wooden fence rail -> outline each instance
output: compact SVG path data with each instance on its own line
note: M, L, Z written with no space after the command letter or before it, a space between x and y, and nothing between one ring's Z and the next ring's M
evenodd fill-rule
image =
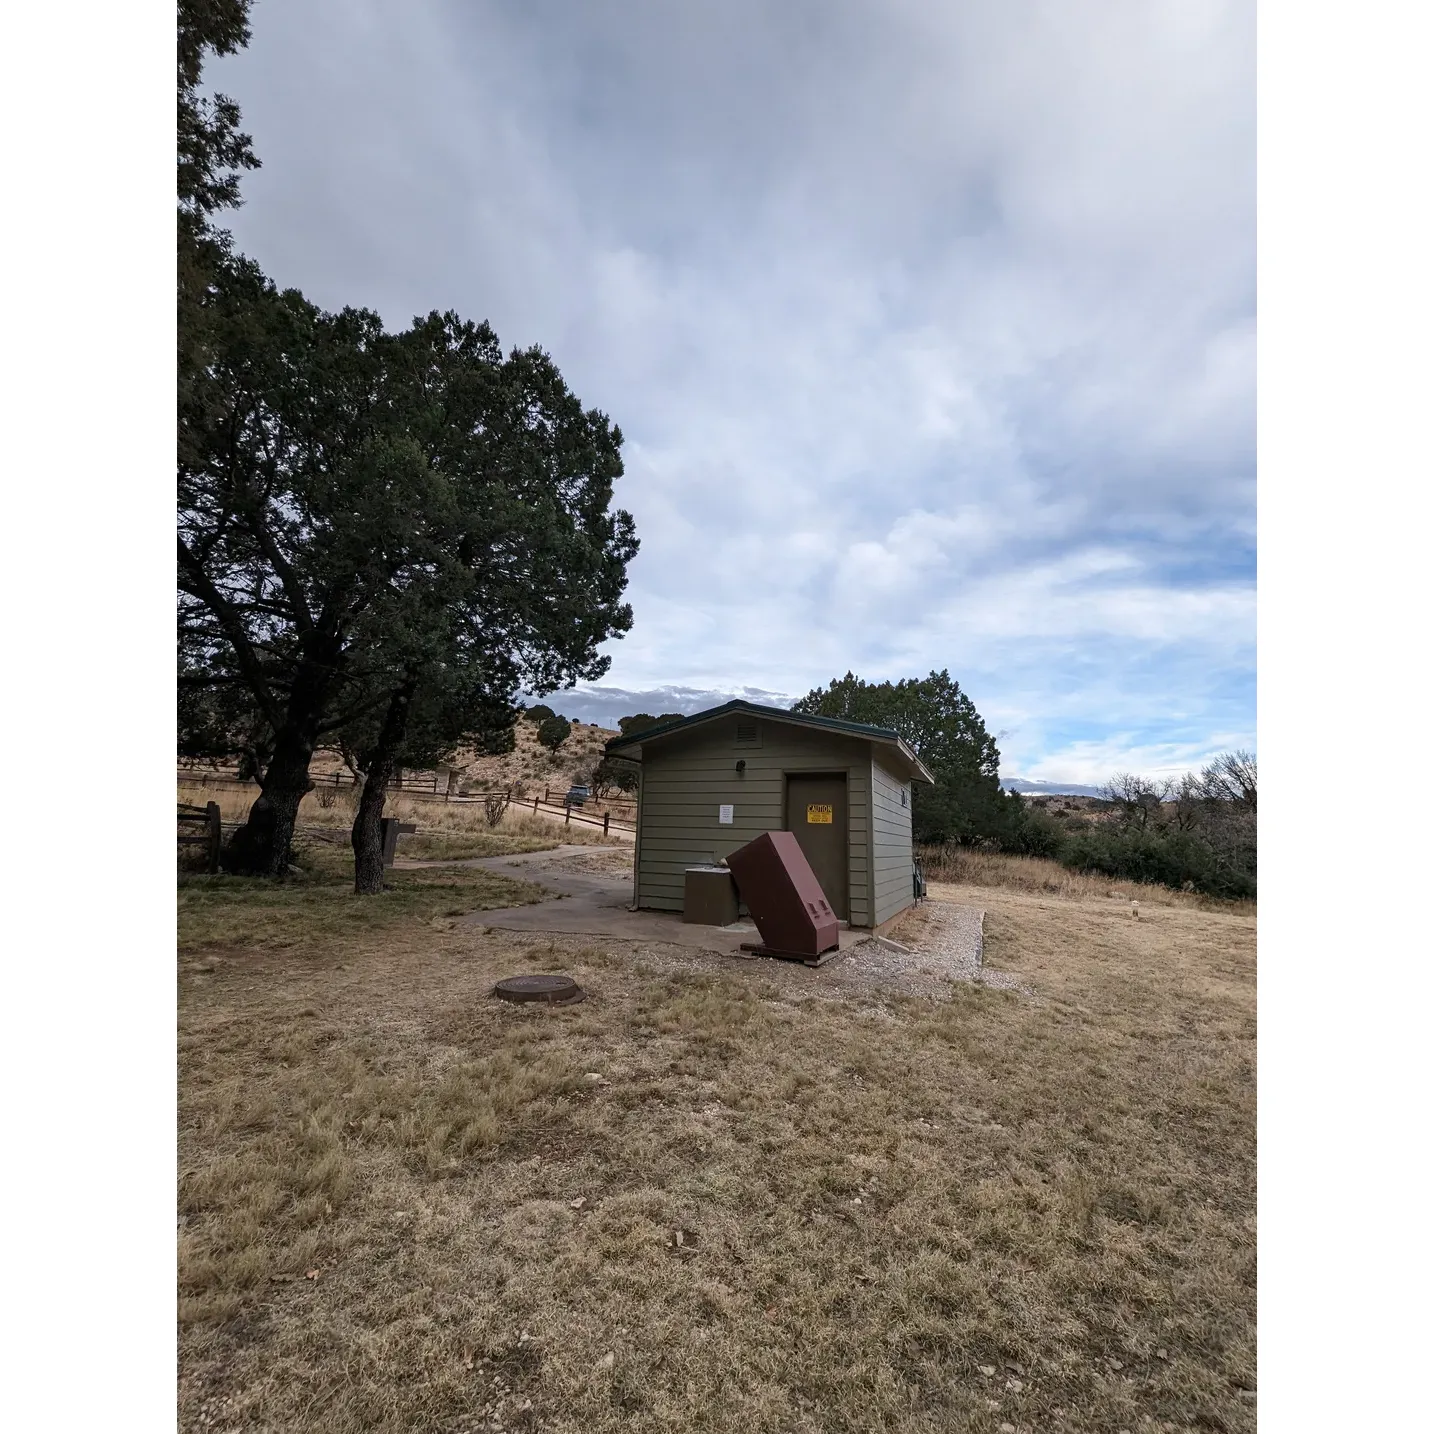
M509 804L515 808L555 818L561 816L565 825L575 822L601 828L605 835L615 832L632 836L636 830L636 804L595 799L592 806L603 808L601 815L552 799L552 789L545 789L542 797L509 798ZM462 795L427 792L406 787L403 794L420 801L437 801L455 805L482 804L489 796L508 796L505 792L472 792ZM177 780L193 785L215 785L229 787L258 788L254 782L220 774L180 770ZM218 803L209 803L207 808L187 808L190 812L202 815L210 808L218 812ZM181 838L181 842L197 844L201 838ZM319 788L326 786L328 782L320 781ZM212 868L217 871L217 855Z
M539 802L543 805L568 810L563 794L555 796L552 788L545 788L541 798L513 797L504 790L459 792L436 790L434 781L426 779L421 783L406 779L401 782L392 782L387 789L420 800L435 800L456 804L479 803L492 796L509 796L515 806ZM257 782L222 773L200 769L177 769L177 781L191 785L234 787L257 790ZM591 797L589 803L611 813L613 822L635 825L637 805L635 799L620 797ZM350 773L336 772L331 774L314 774L315 790L351 788L357 784ZM579 820L594 821L591 817L579 816Z
M589 815L569 805L565 805L562 809L565 825L575 822L600 827L605 835L614 830L627 834L635 834L636 828L635 820L627 821L613 817L610 811L605 811L600 820L594 815ZM536 814L557 815L551 808L545 814L540 807L539 800L536 796L532 799L532 811ZM526 798L522 804L526 809Z
M207 849L207 869L211 874L219 872L220 853L222 844L222 828L219 803L209 801L204 808L186 804L178 804L177 821L179 827L201 825L205 828L202 834L192 835L177 834L177 846L202 845Z

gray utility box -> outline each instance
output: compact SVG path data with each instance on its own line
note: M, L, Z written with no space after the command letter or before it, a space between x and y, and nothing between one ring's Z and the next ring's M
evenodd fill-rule
M685 923L719 926L730 925L738 920L738 895L731 873L726 867L709 865L685 868L683 918Z

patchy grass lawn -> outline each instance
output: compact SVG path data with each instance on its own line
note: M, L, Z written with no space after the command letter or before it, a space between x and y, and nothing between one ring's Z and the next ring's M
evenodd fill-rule
M557 843L552 836L525 836L494 832L441 832L425 833L421 830L415 834L401 835L398 842L398 853L403 859L449 861L516 854L553 849Z
M385 871L383 893L360 897L353 893L353 857L349 847L298 840L294 849L303 874L283 882L232 876L182 875L177 893L180 953L238 946L246 949L327 948L334 942L358 941L366 949L376 938L410 942L426 927L478 910L526 904L541 898L541 887L475 869L458 867Z
M187 882L180 901L180 1427L304 1430L790 1431L1253 1430L1255 1369L1254 922L1251 914L1164 907L1133 920L1123 905L984 888L933 889L987 910L987 964L1019 974L1034 998L977 986L953 987L951 1000L819 999L823 973L715 958L711 977L684 971L665 948L480 933L444 913L516 899L468 872L399 872L379 916L351 916L323 883L261 892ZM497 977L543 967L572 971L591 997L565 1010L507 1006L487 996Z

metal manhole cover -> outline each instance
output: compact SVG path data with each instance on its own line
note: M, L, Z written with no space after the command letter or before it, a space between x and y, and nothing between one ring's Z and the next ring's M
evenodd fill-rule
M535 974L505 978L495 985L493 995L512 1002L539 1002L567 1005L583 1000L586 994L570 976L559 974Z

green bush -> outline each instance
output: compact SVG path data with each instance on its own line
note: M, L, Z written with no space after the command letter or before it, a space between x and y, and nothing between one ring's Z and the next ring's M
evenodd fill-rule
M537 735L540 743L554 753L567 739L571 731L571 725L568 720L560 716L552 716L540 722Z
M1090 827L1067 836L1059 852L1059 861L1073 870L1098 873L1114 878L1159 884L1178 889L1188 886L1205 893L1228 898L1254 898L1257 892L1253 849L1247 854L1239 849L1221 851L1199 833L1157 828L1140 831L1128 829Z
M1009 831L999 843L1001 849L1019 855L1052 858L1058 858L1069 836L1060 823L1045 811L1024 804L1015 814Z
M618 757L604 756L592 773L590 784L596 794L614 790L630 794L637 794L640 769L636 763Z

